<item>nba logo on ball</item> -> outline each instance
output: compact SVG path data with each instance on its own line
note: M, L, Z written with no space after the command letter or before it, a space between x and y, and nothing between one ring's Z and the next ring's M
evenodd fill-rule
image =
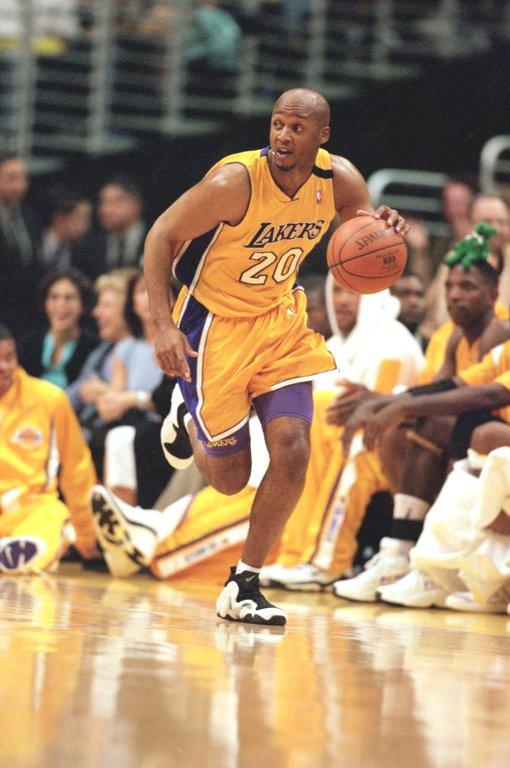
M336 282L351 291L367 294L378 292L391 286L403 272L407 259L407 249L401 236L383 220L367 216L359 216L345 222L333 234L327 246L327 260L330 271Z

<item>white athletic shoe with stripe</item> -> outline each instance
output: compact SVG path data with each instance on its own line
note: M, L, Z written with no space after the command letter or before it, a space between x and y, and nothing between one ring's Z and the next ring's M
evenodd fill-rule
M184 402L180 388L177 381L173 388L170 403L170 410L163 423L160 432L161 443L166 460L174 469L186 469L193 461L193 452L188 432L185 423L185 417L190 418Z
M336 581L339 577L326 572L309 563L301 563L294 566L285 568L286 567L276 565L268 566L261 569L260 578L261 585L276 588L284 589L294 591L317 592L325 589Z
M286 624L286 615L284 611L268 602L259 589L259 575L251 571L245 571L236 574L236 567L233 566L224 587L217 600L216 605L217 614L220 618L243 623L282 626Z
M413 569L409 573L393 583L380 587L377 591L378 597L384 602L391 604L416 608L443 607L448 592L418 569Z
M139 507L134 507L120 500L104 486L96 485L93 489L91 499L94 526L98 540L103 550L104 556L111 574L116 577L127 577L150 565L156 548L158 524L161 519L161 513L155 510L145 510Z

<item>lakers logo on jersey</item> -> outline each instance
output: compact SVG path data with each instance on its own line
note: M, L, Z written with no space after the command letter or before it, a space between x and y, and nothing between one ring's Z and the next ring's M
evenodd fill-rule
M290 295L300 264L324 235L335 215L333 180L330 154L319 148L312 171L293 198L288 197L277 185L270 173L266 149L240 153L224 158L215 168L231 163L243 164L250 176L251 197L244 219L234 227L224 222L213 230L182 246L174 262L174 273L184 284L192 295L212 314L226 317L247 317L261 315L279 305Z

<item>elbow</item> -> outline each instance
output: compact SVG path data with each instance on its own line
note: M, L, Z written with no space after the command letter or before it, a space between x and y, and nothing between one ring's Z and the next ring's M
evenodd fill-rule
M488 386L480 399L482 400L480 408L484 408L493 409L505 407L510 405L510 390L498 383L495 383Z

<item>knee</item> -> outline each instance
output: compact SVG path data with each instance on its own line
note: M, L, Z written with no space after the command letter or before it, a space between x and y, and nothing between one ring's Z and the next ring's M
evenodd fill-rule
M475 428L471 436L470 447L475 451L481 454L487 454L494 448L493 429L493 424L484 424Z
M286 479L292 481L304 481L310 455L310 444L308 435L302 432L291 429L285 429L280 432L277 439L271 447L270 452L270 460L272 469L285 475Z
M235 495L245 488L249 479L250 472L245 470L240 471L230 472L227 474L213 477L212 485L218 492L228 496Z

